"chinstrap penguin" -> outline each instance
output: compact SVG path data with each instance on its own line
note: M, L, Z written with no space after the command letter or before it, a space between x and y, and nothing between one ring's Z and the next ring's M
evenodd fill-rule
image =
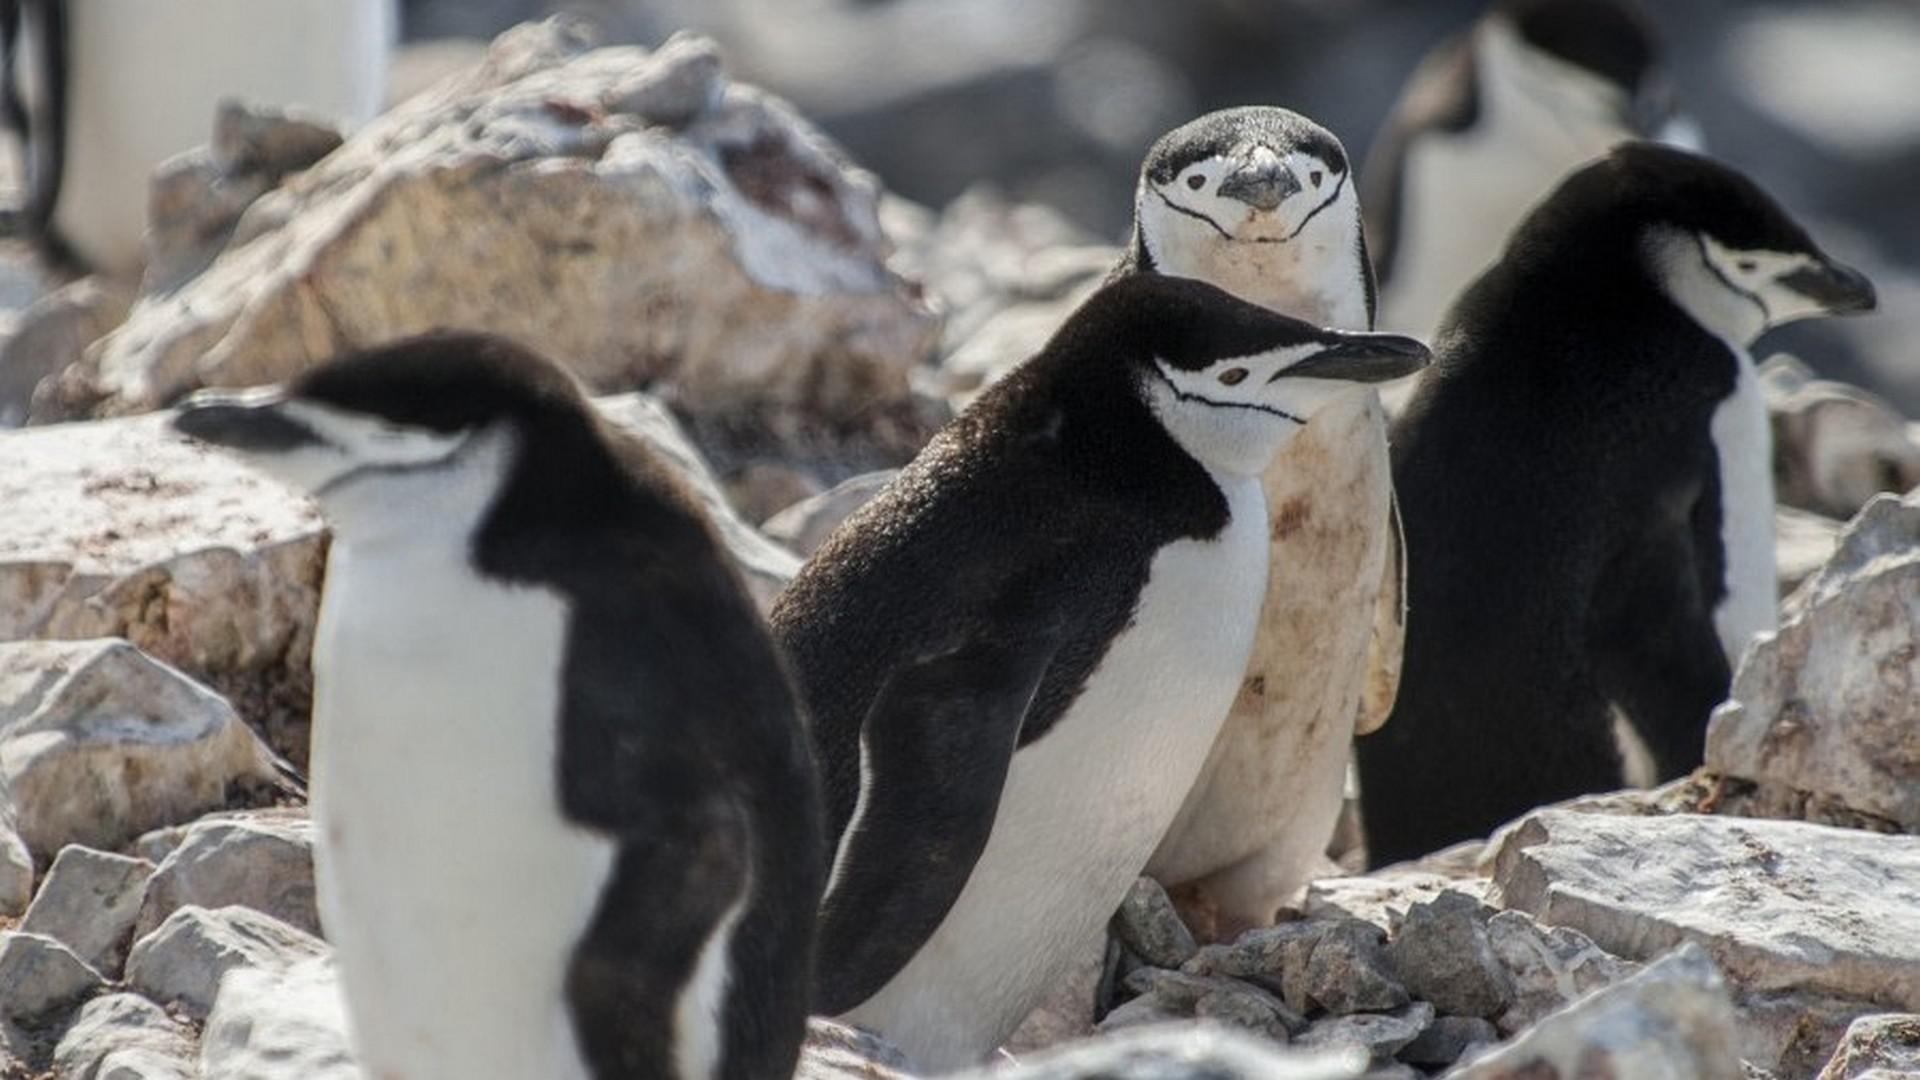
M1183 912L1201 935L1230 938L1244 928L1271 923L1277 908L1327 864L1325 852L1341 807L1352 736L1386 719L1398 680L1404 571L1392 501L1384 412L1372 387L1357 385L1323 409L1277 456L1262 480L1273 524L1268 589L1259 634L1243 685L1200 778L1147 870L1174 890ZM1342 144L1331 132L1294 112L1274 107L1246 107L1209 114L1168 133L1149 151L1140 173L1133 239L1119 274L1160 272L1205 280L1249 301L1319 325L1364 331L1372 326L1374 297L1355 178Z
M1365 208L1381 293L1381 326L1421 336L1430 335L1453 300L1499 256L1512 229L1567 174L1626 138L1657 136L1684 144L1693 139L1691 124L1676 114L1653 32L1630 0L1496 0L1470 31L1435 48L1412 76L1366 158Z
M26 202L12 216L11 231L34 239L57 255L118 276L133 276L143 263L149 176L162 161L208 141L220 100L232 97L307 110L349 127L365 122L380 110L398 25L395 0L0 0L0 115L20 139Z
M1734 170L1688 151L1630 142L1569 178L1521 225L1506 253L1455 305L1436 340L1436 362L1394 428L1394 466L1412 565L1406 658L1399 701L1389 725L1359 743L1364 816L1373 863L1389 863L1479 835L1536 805L1621 785L1621 758L1611 726L1615 709L1649 751L1659 778L1680 776L1700 763L1708 714L1727 694L1732 662L1751 635L1774 625L1773 512L1767 420L1748 346L1764 329L1796 318L1871 310L1875 293L1864 277L1830 259L1772 199Z
M621 1078L782 1080L791 1074L805 1026L814 919L826 862L811 760L783 663L693 497L645 447L602 426L565 372L498 337L441 333L377 347L315 369L286 389L200 395L176 419L179 431L224 448L316 497L334 532L316 636L312 804L319 906L340 965L354 1041L365 1073L390 1080Z
M1268 518L1259 479L1277 450L1349 383L1399 376L1426 362L1425 346L1408 338L1316 329L1196 281L1143 273L1102 286L1037 355L987 390L894 480L834 533L776 603L771 619L808 704L834 854L822 914L815 1009L886 1034L924 1070L968 1065L998 1046L1102 928L1188 794L1243 678L1265 590Z

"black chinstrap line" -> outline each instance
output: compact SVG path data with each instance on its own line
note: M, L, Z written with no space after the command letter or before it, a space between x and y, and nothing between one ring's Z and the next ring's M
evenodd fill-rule
M1152 188L1154 194L1169 208L1179 213L1205 222L1228 241L1264 244L1285 243L1294 239L1323 211L1337 200L1348 181L1350 172L1341 172L1339 182L1330 194L1305 215L1295 228L1283 237L1259 237L1242 239L1235 236L1205 214L1176 204L1155 184Z
M1764 324L1771 322L1771 313L1764 300L1757 294L1742 287L1729 278L1712 260L1709 256L1704 238L1696 232L1693 237L1703 265L1724 285L1732 292L1749 300L1760 310Z
M1227 240L1232 241L1234 237L1211 218L1200 212L1183 207L1171 201L1159 187L1154 186L1154 193L1166 206L1177 212L1202 221L1206 223Z
M1226 402L1220 401L1184 391L1164 372L1156 365L1152 367L1153 374L1173 392L1177 400L1185 402L1196 402L1213 407L1243 409L1267 413L1283 418L1303 427L1307 424L1306 420L1286 411L1275 407L1254 403Z

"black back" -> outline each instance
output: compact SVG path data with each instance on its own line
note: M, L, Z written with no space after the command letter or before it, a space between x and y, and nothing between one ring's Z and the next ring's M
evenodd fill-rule
M1640 243L1651 225L1706 230L1736 246L1812 249L1803 231L1752 183L1708 159L1648 144L1627 144L1569 178L1521 225L1504 257L1465 293L1438 331L1435 364L1393 430L1394 478L1404 522L1410 567L1407 641L1398 703L1387 725L1357 744L1369 845L1375 864L1411 857L1488 830L1538 804L1620 785L1619 761L1610 729L1610 706L1618 705L1650 748L1663 777L1681 774L1699 762L1707 714L1727 692L1729 671L1711 616L1725 594L1717 460L1709 426L1714 409L1734 388L1738 362L1729 348L1669 301L1646 266Z
M750 889L732 946L732 990L723 1019L721 1077L758 1080L791 1073L803 1032L822 860L816 788L795 701L782 662L694 497L638 442L601 426L565 372L502 339L474 334L437 334L384 346L315 370L292 387L296 397L443 431L506 423L518 434L518 457L473 542L473 563L484 576L555 589L569 602L558 785L567 818L619 841L616 866L597 913L571 961L565 993L578 1040L597 1077L673 1078L673 1009L710 932L733 898Z

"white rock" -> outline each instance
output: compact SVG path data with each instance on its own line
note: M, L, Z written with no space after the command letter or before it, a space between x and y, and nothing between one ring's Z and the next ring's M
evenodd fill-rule
M1509 835L1495 861L1497 903L1533 914L1545 923L1576 928L1613 953L1644 959L1689 939L1704 945L1724 972L1745 990L1802 989L1911 1009L1920 1007L1920 837L1891 836L1800 823L1710 816L1628 817L1550 810L1534 813Z
M877 219L877 184L782 101L724 77L711 43L684 35L651 52L637 48L590 49L572 25L551 23L518 28L496 41L484 64L400 105L353 135L342 148L250 206L223 255L180 290L142 297L127 323L59 379L60 393L39 415L150 410L197 386L274 383L343 349L451 324L534 341L602 390L666 378L683 406L710 412L768 403L845 421L908 400L908 372L933 345L934 316L884 264L889 250Z
M248 907L231 906L213 910L189 905L176 910L159 928L135 942L127 963L126 985L162 1005L177 1002L190 1016L205 1017L213 1005L224 975L234 970L247 967L283 970L304 959L326 955L326 946L316 938Z
M1706 763L1715 772L1823 796L1917 832L1920 827L1920 667L1920 491L1904 499L1880 495L1843 531L1837 553L1796 596L1778 633L1758 640L1748 651L1734 680L1729 701L1716 711L1707 730Z
M1526 914L1511 911L1498 913L1488 924L1488 937L1496 957L1509 975L1515 999L1496 1020L1501 1032L1510 1035L1533 1024L1585 994L1623 980L1641 969L1641 965L1615 956L1598 947L1587 935L1566 927L1542 927Z
M47 859L70 842L111 849L151 828L188 819L224 803L232 786L270 782L275 774L270 754L222 697L122 640L0 643L0 774L13 795L21 837L37 858Z
M910 1075L905 1055L878 1035L818 1017L810 1017L794 1080L904 1080Z
M1920 1015L1904 1014L1882 1014L1863 1017L1853 1022L1833 1056L1815 1080L1903 1080L1920 1077Z
M338 979L329 956L302 960L284 968L239 968L226 974L205 1027L200 1049L201 1080L359 1080L362 1072L354 1061Z
M967 1080L1071 1080L1096 1077L1106 1080L1354 1080L1365 1072L1365 1055L1351 1050L1288 1051L1269 1041L1204 1022L1183 1024L1144 1026L1057 1047L1023 1058L1018 1064L952 1074Z
M26 909L34 893L35 869L31 853L17 831L16 815L4 779L0 779L0 917L19 915Z
M1707 954L1696 946L1685 946L1620 984L1595 993L1540 1022L1512 1042L1449 1074L1451 1080L1525 1080L1536 1077L1629 1078L1633 1080L1740 1080L1743 1071L1735 1047L1732 1007L1723 982Z
M811 556L840 524L875 495L898 474L898 470L888 469L855 475L828 490L782 509L762 524L761 529L768 537L804 557Z
M55 938L70 948L84 961L108 977L118 977L123 967L148 877L155 867L147 861L71 844L60 851L22 921L21 930Z
M1408 909L1415 904L1430 902L1445 891L1462 892L1476 899L1480 899L1488 884L1483 879L1468 877L1463 878L1421 870L1404 865L1386 868L1364 876L1322 878L1308 884L1301 902L1303 913L1311 918L1351 917L1371 922L1383 929L1395 929Z
M309 934L320 936L313 872L313 828L304 818L204 820L190 827L179 845L159 864L147 885L134 933L140 938L151 932L178 908L189 904L211 909L237 904L267 914Z
M133 993L113 993L89 1000L60 1040L53 1054L54 1075L62 1080L190 1080L194 1075L194 1044L191 1030L149 1000Z
M36 1020L75 1004L105 985L102 976L59 941L42 935L17 931L0 931L0 1018L10 1022Z

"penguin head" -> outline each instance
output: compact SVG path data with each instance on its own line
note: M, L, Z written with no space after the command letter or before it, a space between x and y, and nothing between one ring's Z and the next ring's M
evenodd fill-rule
M558 367L499 337L472 333L436 332L377 346L328 361L285 386L233 391L202 391L186 401L172 423L180 433L230 451L258 469L315 497L339 536L360 540L377 534L425 537L470 529L493 501L527 447L588 435L594 427L576 383Z
M1474 39L1480 74L1498 112L1503 104L1522 100L1554 117L1553 131L1536 134L1573 143L1567 149L1579 159L1599 154L1612 142L1627 137L1655 138L1685 146L1698 145L1691 123L1675 110L1671 86L1661 65L1657 41L1639 9L1626 0L1498 0L1476 27Z
M1326 403L1358 384L1377 383L1414 373L1429 361L1427 346L1412 338L1391 334L1323 329L1242 300L1206 282L1157 274L1136 274L1118 279L1095 294L1069 319L1048 349L1067 356L1070 377L1097 380L1101 375L1122 372L1131 393L1189 455L1215 472L1242 476L1263 473L1275 453Z
M1587 263L1613 255L1634 266L1687 315L1710 332L1745 347L1770 327L1807 317L1865 312L1877 306L1874 287L1861 273L1832 259L1776 201L1743 174L1707 157L1653 143L1631 141L1569 178L1535 213L1516 240L1552 259L1552 250L1586 253L1573 261Z
M1134 257L1140 268L1211 281L1250 300L1292 311L1344 309L1360 325L1369 275L1360 236L1359 201L1347 154L1333 133L1292 111L1274 107L1245 107L1210 113L1169 132L1152 146L1143 164L1136 191ZM1352 296L1301 299L1289 294L1336 287Z

